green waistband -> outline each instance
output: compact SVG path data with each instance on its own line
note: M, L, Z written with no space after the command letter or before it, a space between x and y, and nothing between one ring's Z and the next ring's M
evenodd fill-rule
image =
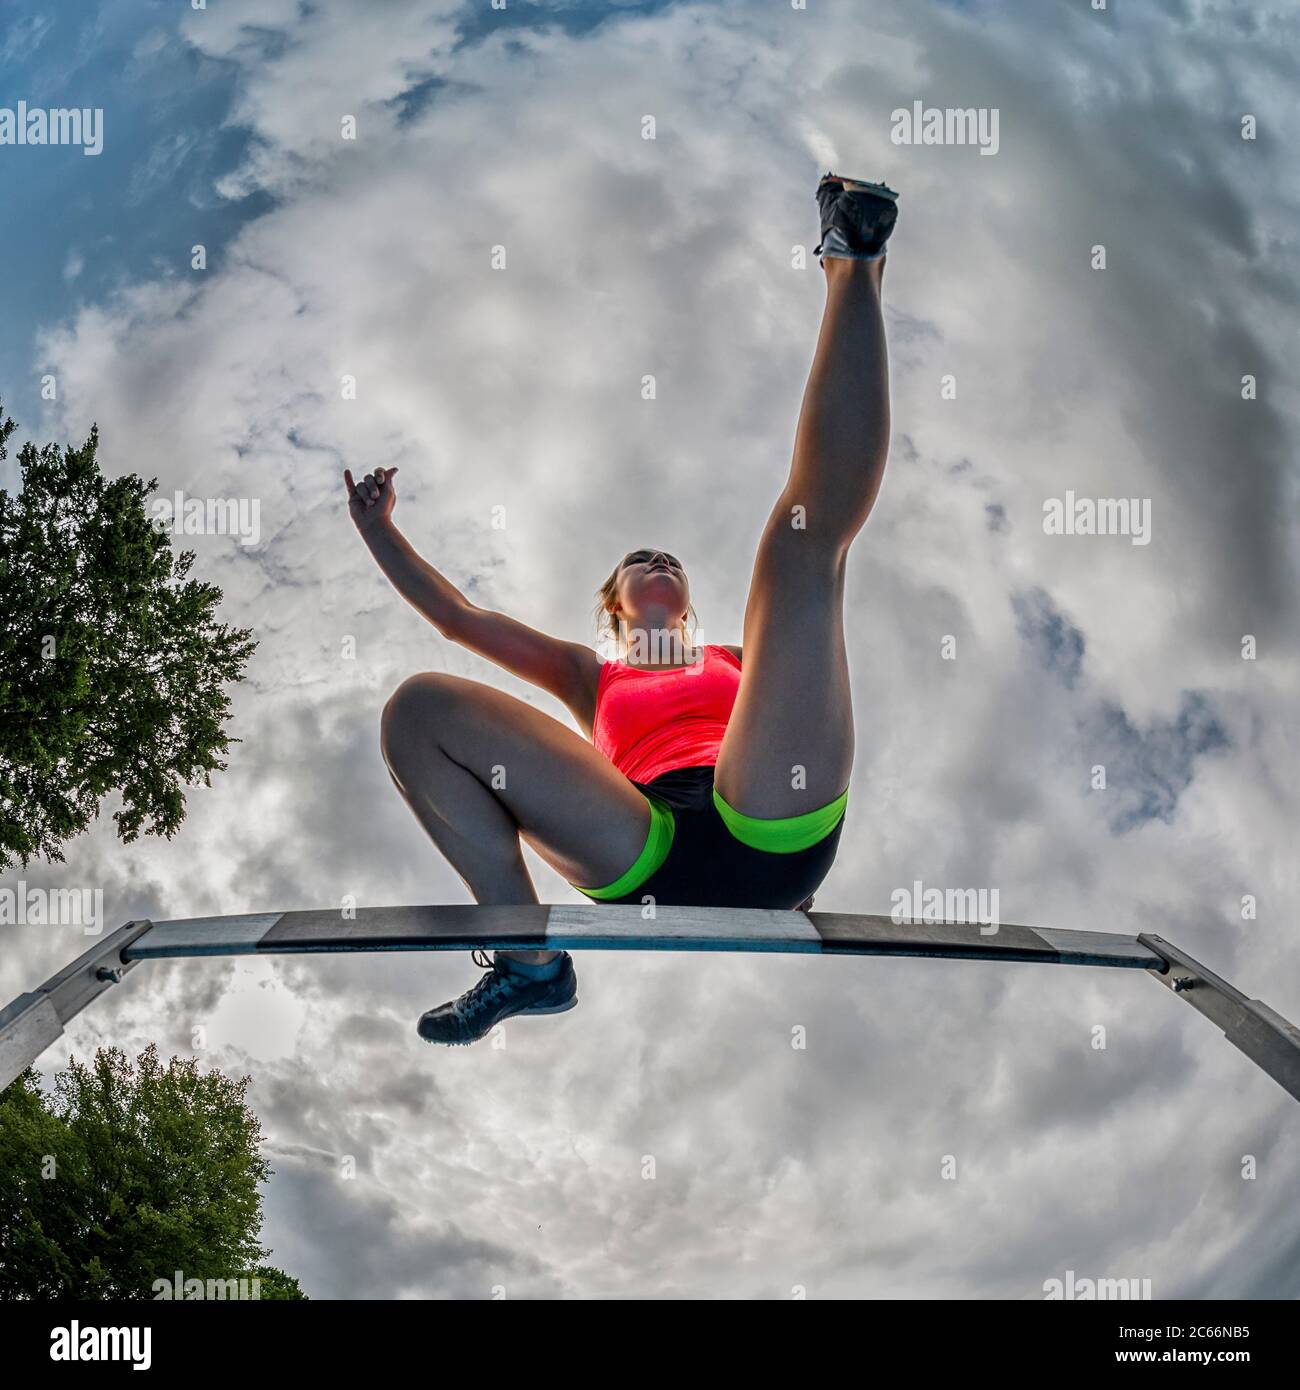
M745 845L764 852L782 854L796 853L817 844L833 831L845 812L848 791L821 808L792 817L769 819L746 816L731 808L714 789L712 795L714 804L732 836ZM626 872L607 886L595 888L572 885L587 896L599 900L616 899L632 892L647 880L666 861L675 833L675 820L671 808L659 798L646 793L651 815L646 842L640 854Z
M746 816L729 806L714 788L712 793L715 806L733 837L750 847L764 852L781 854L798 852L817 844L834 830L844 813L848 794L848 789L832 802L820 808L792 817L772 819Z
M650 807L651 819L647 838L641 853L629 869L611 884L600 888L582 888L577 885L572 885L588 896L600 900L614 899L628 894L647 880L666 860L674 837L675 822L671 809L660 799L647 794L646 799Z

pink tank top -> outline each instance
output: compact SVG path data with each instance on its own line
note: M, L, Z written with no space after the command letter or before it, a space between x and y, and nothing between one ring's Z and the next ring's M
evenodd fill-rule
M676 767L716 765L720 745L739 689L741 665L723 646L705 645L702 660L674 670L646 670L633 667L622 661L606 661L600 669L592 741L628 779L644 783Z

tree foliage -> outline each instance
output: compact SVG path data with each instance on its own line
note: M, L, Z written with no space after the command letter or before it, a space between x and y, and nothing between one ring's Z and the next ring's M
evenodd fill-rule
M80 448L24 444L17 457L23 486L15 496L0 490L0 873L35 856L62 861L61 844L87 828L106 794L117 791L123 807L113 815L122 841L132 841L142 831L171 837L185 816L184 790L224 768L230 739L223 729L231 705L224 686L238 680L255 646L248 631L217 622L220 588L188 578L194 554L173 552L169 536L153 524L145 505L156 484L131 474L109 481L99 471L97 428ZM0 461L15 425L0 405Z
M36 1069L29 1069L0 1094L0 1298L152 1299L156 1280L259 1278L261 1298L303 1298L295 1278L260 1263L269 1252L258 1243L263 1185L272 1173L261 1153L260 1122L244 1101L250 1078L234 1081L217 1071L200 1072L195 1060L174 1057L164 1066L152 1044L131 1064L119 1048L99 1049L89 1067L74 1060L57 1076L52 1098L40 1089Z

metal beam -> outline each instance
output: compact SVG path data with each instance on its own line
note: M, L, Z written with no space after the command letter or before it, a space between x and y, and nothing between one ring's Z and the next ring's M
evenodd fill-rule
M61 1036L64 1024L135 967L123 954L123 949L149 930L153 923L143 920L130 922L104 938L84 954L33 991L21 995L0 1012L0 1090L8 1085Z
M1300 1100L1300 1030L1260 1001L1247 997L1162 938L1003 925L989 931L973 924L898 922L886 916L716 908L660 907L647 917L640 907L583 904L504 907L452 905L254 914L161 922L135 921L117 930L43 984L0 1011L0 1088L7 1085L61 1035L63 1024L143 960L175 957L383 951L496 949L667 950L894 956L1065 964L1145 969L1222 1028L1229 1041Z
M1300 1101L1300 1029L1258 999L1251 999L1172 944L1155 934L1141 934L1137 939L1162 957L1166 967L1154 977L1221 1029L1227 1040Z
M508 949L729 951L908 956L1078 964L1159 969L1163 959L1133 936L1054 930L1007 924L987 930L973 924L896 922L886 916L721 908L660 907L648 918L639 906L582 905L495 906L451 905L357 909L349 915L339 911L307 911L160 922L130 945L129 960L182 956L367 951Z

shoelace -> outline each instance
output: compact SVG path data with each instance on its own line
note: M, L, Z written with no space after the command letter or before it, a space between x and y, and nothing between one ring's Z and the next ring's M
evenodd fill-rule
M475 948L471 953L474 963L490 973L483 976L457 1007L457 1011L463 1018L470 1019L477 1012L488 1007L499 993L509 987L510 982L483 950Z

